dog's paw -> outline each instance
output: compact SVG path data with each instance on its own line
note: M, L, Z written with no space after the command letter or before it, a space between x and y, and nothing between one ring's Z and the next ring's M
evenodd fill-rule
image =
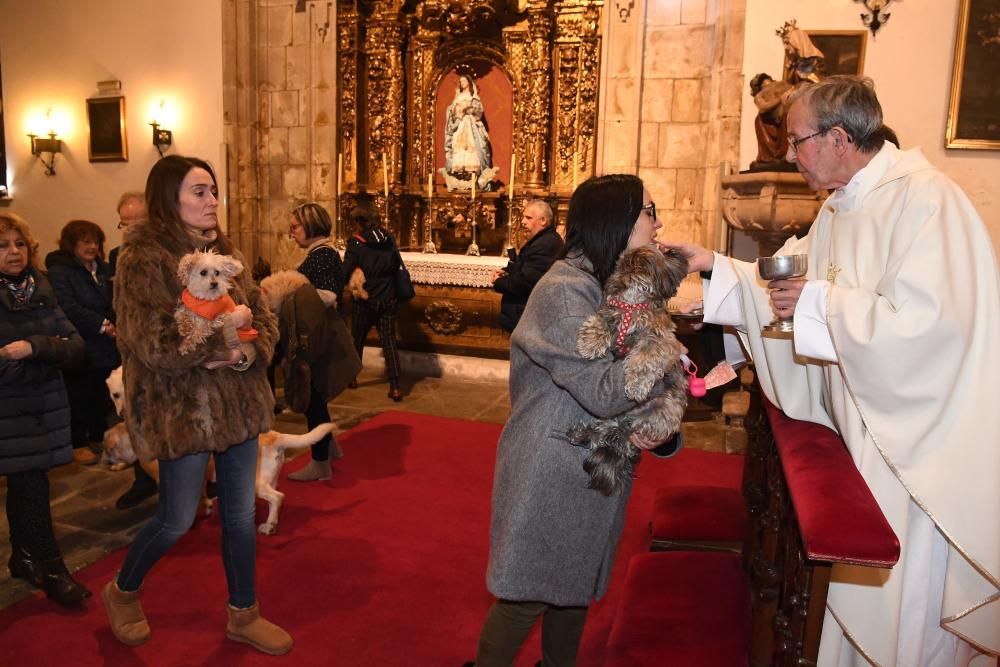
M114 463L109 465L109 469L112 471L118 472L130 467L130 464L122 463Z
M258 532L263 535L274 535L277 530L277 524L265 522L258 526Z
M627 398L634 401L643 401L647 399L656 381L656 377L632 365L626 364L624 372L624 392Z
M596 314L586 319L578 332L577 343L577 351L580 356L587 359L596 359L605 355L610 348L612 340L611 332L606 327L603 320Z

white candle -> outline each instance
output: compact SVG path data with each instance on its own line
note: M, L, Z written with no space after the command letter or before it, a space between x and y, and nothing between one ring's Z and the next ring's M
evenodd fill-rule
M344 174L343 169L343 152L338 153L338 161L337 184L337 194L339 198L343 191L343 178Z
M477 175L475 172L472 174L471 195L471 199L474 203L475 200Z
M574 192L577 188L578 182L578 173L577 168L578 158L576 150L574 150L573 158L572 177L572 188Z
M515 193L515 174L516 154L512 152L511 157L510 175L509 182L509 197L510 201L513 201Z
M427 195L430 199L433 195L433 173L429 173L427 180Z
M388 201L389 195L389 191L388 168L385 154L383 151L382 156L382 165L384 188L384 194L386 201Z

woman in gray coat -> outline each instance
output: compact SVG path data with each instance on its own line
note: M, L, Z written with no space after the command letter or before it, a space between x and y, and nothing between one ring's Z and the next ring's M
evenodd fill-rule
M584 320L600 306L603 286L622 251L652 243L658 227L653 204L639 177L624 175L610 175L587 180L573 193L569 206L566 243L561 257L537 284L511 340L510 395L513 410L499 441L493 491L488 588L498 599L489 612L480 637L475 665L479 667L509 666L536 619L544 615L542 634L544 665L574 665L589 603L606 592L631 488L629 481L620 493L609 497L588 488L589 476L581 467L589 451L570 444L565 432L577 423L615 416L636 406L624 396L622 364L608 357L588 361L576 353L575 339ZM647 451L662 444L631 437L634 445Z

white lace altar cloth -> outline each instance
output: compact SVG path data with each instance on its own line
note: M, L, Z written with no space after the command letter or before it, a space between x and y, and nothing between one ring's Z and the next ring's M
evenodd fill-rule
M411 281L416 284L486 288L492 288L494 271L505 268L509 262L507 258L483 256L473 256L446 254L428 254L416 252L401 252L403 261L410 273Z

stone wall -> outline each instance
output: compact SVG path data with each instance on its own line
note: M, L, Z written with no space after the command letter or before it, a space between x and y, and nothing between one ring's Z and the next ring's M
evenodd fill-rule
M602 110L600 122L599 173L638 173L650 191L664 226L661 237L719 247L723 238L723 225L718 209L720 175L737 163L739 152L739 122L741 106L743 38L745 0L647 0L643 2L607 2L605 17L605 42Z
M275 269L292 268L300 262L303 254L288 237L288 215L295 206L306 201L316 201L336 215L335 57L334 6L332 2L297 3L291 0L223 0L224 51L224 99L226 142L230 147L230 230L243 250L271 261Z

